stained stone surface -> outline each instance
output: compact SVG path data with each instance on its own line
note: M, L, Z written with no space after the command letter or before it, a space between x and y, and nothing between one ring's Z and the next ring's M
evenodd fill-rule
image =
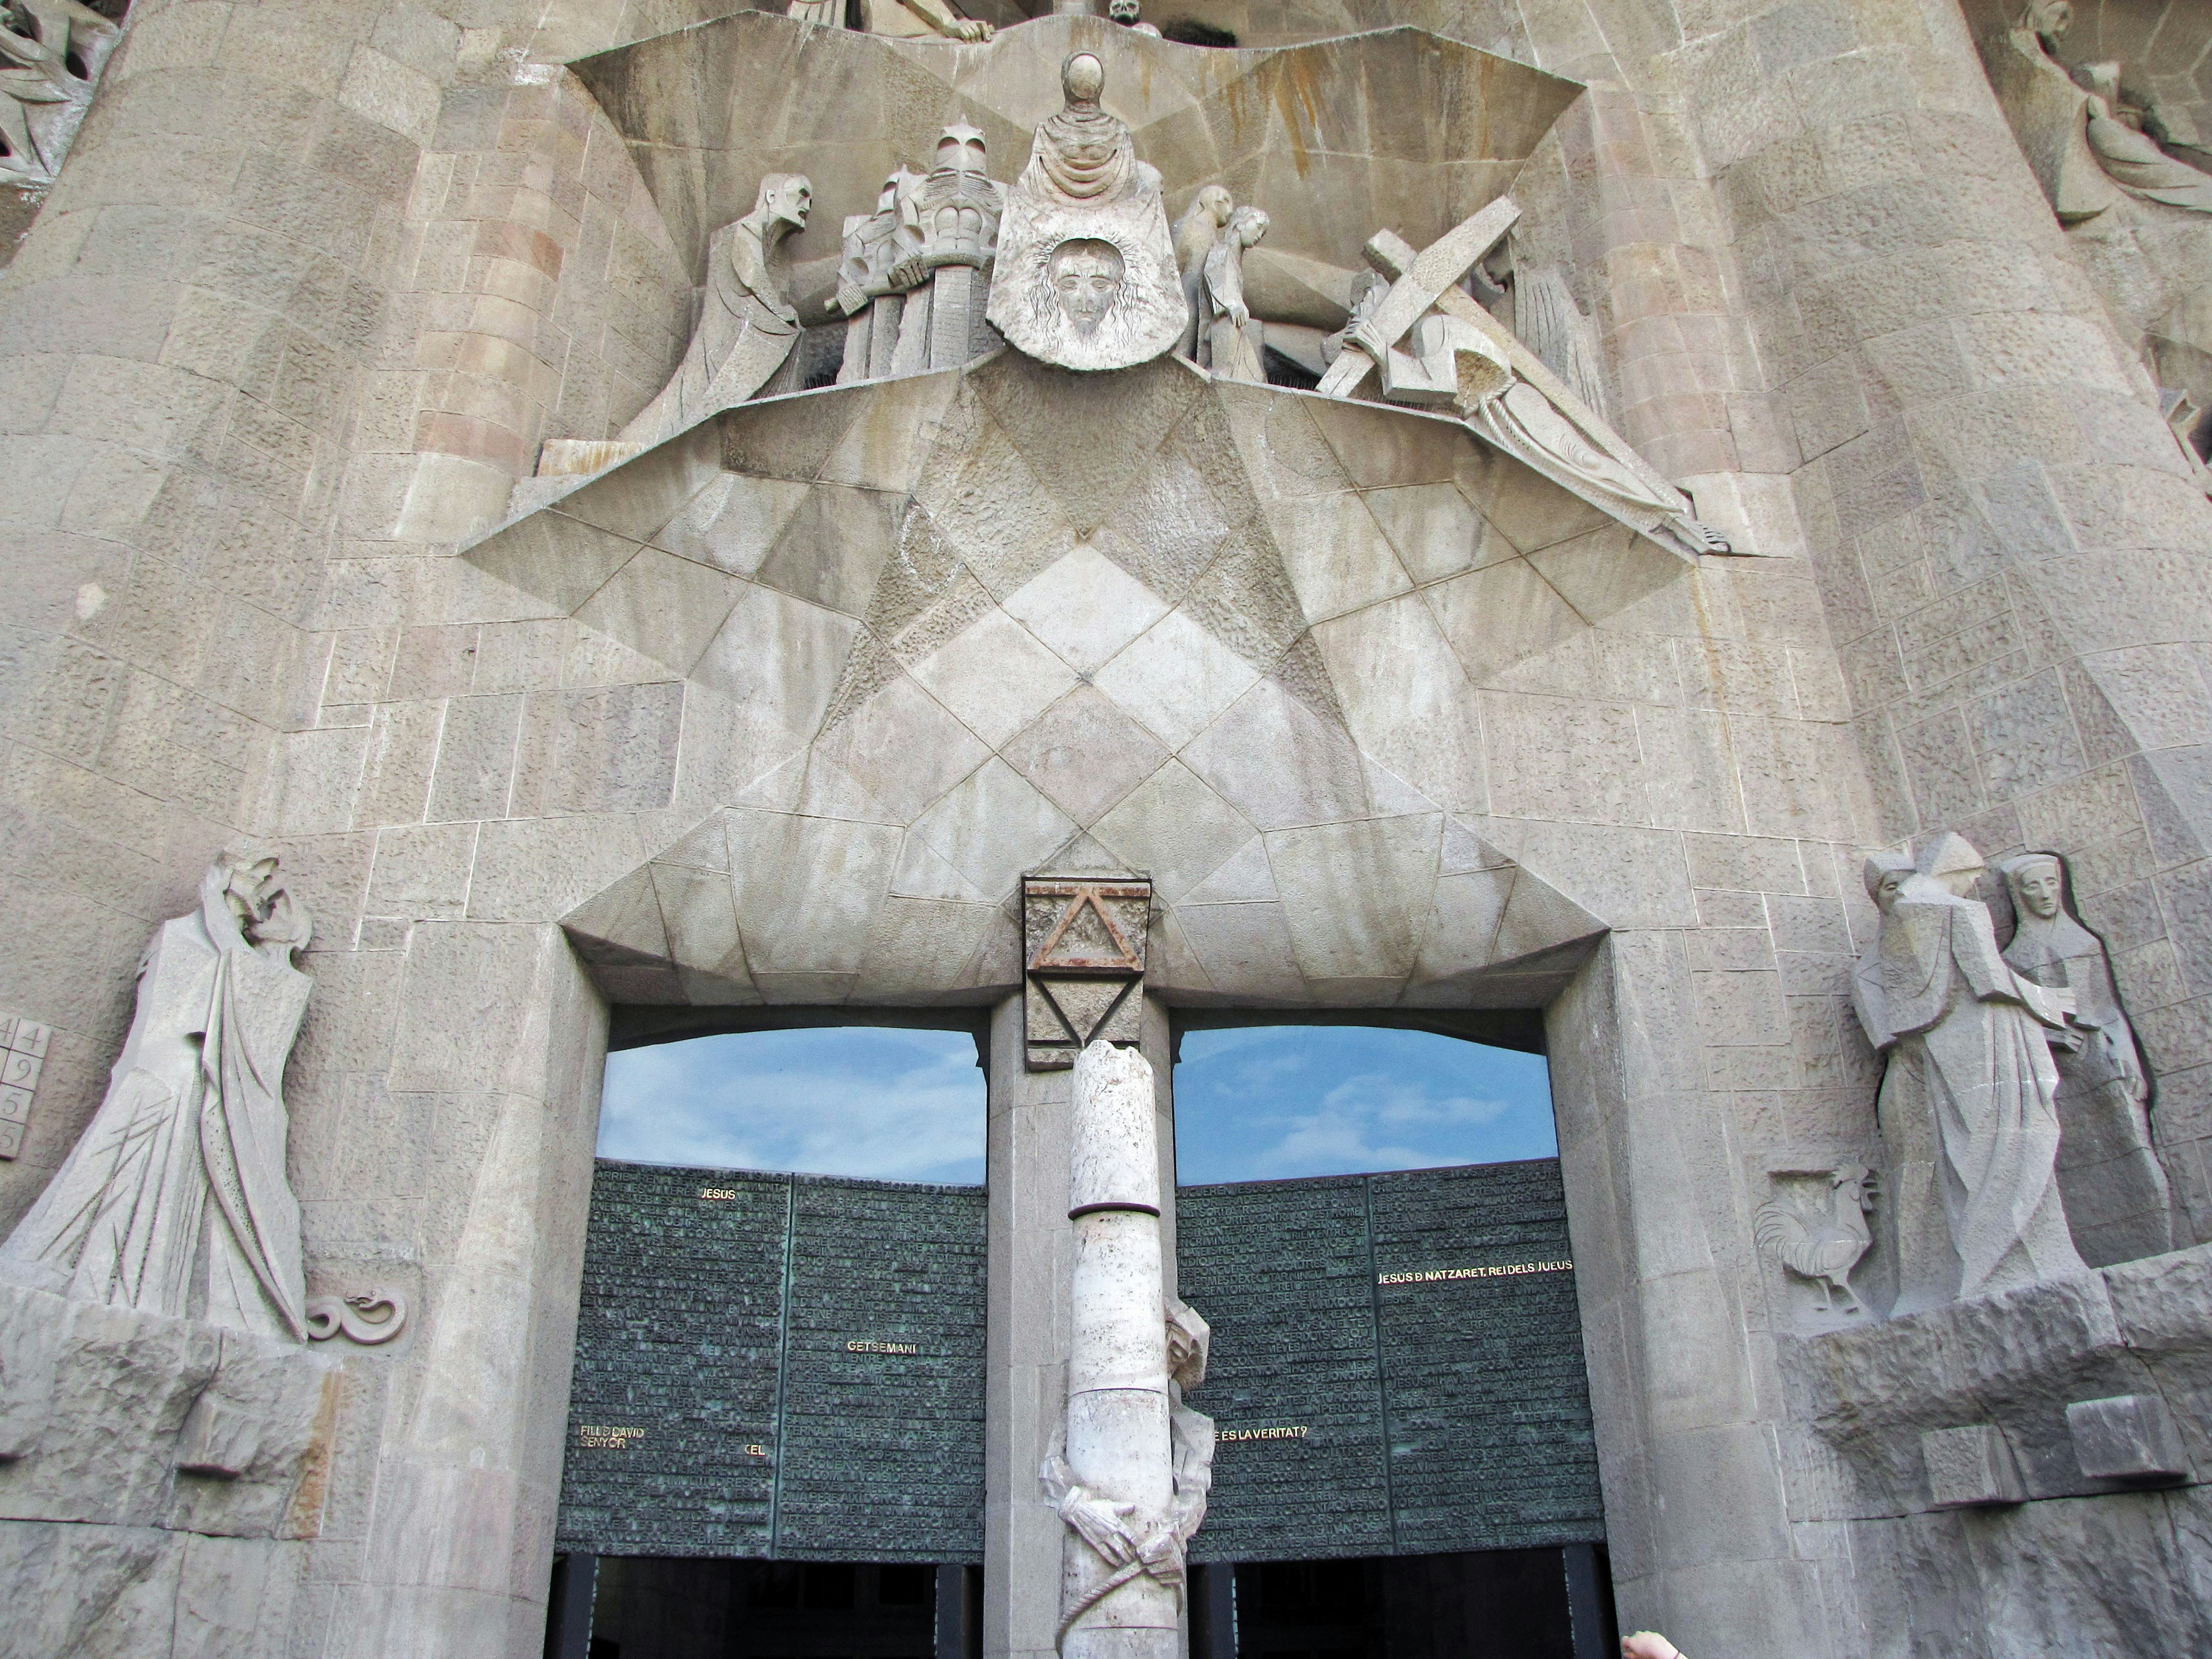
M2120 1656L2206 1649L2203 1487L2083 1486L2063 1407L2157 1392L2188 1440L2203 1419L2202 1240L2212 1235L2212 692L2211 509L2159 392L2185 389L2205 215L2145 202L2089 230L2062 228L1989 83L1982 14L1849 0L1656 8L1640 0L1198 1L1245 45L1218 52L1001 10L989 46L876 40L702 0L278 7L138 1L59 177L0 277L0 548L11 601L0 640L0 1006L52 1030L20 1156L0 1164L0 1225L13 1226L78 1139L126 1032L137 953L228 840L273 839L318 921L312 1003L283 1083L310 1295L389 1281L415 1310L396 1343L348 1355L318 1536L226 1540L153 1512L0 1528L8 1606L40 1608L31 1651L533 1656L542 1650L600 1065L611 1018L737 1023L772 1007L953 1002L994 1011L987 1458L988 1651L1042 1659L1060 1523L1032 1498L1037 1401L1060 1396L1052 1297L1067 1236L1024 1171L1064 1167L1053 1074L1020 1072L1015 881L1043 863L1154 877L1144 1041L1164 1071L1174 1006L1504 1012L1545 1025L1618 1611L1700 1653L2026 1655L2057 1627ZM1244 275L1255 310L1320 336L1342 325L1337 277L1379 226L1419 246L1510 190L1518 268L1562 272L1622 436L1753 560L1647 561L1626 534L1439 421L1152 367L1079 390L1015 360L751 406L588 481L515 491L547 441L606 441L667 381L690 337L708 239L772 170L812 178L820 207L792 254L802 322L828 325L840 225L957 118L1019 158L1078 39L1092 43L1173 216L1211 184L1271 216ZM1753 1235L1768 1170L1874 1163L1875 1066L1846 1008L1850 961L1873 938L1863 856L1950 830L1990 857L2058 851L2154 1082L2149 1124L2185 1249L2100 1268L2112 1319L2053 1287L1869 1331L1816 1334ZM2107 0L2067 38L2185 113L2191 8ZM1923 1511L1919 1433L1996 1422L2030 1495L2004 1511ZM1798 1391L1793 1344L1910 1346L1832 1398ZM166 1460L169 1433L118 1412L111 1436ZM1912 1421L1829 1437L1869 1397Z

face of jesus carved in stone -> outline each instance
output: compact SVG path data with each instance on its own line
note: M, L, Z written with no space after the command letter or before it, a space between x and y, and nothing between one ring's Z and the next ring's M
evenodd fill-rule
M1062 243L1050 254L1048 277L1061 308L1083 335L1092 333L1115 304L1122 288L1125 267L1120 252L1111 243L1084 239Z

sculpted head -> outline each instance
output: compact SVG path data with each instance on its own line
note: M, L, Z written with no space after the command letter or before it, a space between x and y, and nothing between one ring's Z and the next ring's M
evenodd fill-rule
M753 214L765 236L777 225L790 232L805 229L811 204L811 184L804 175L770 173L763 178Z
M982 131L963 121L944 128L936 150L935 167L937 171L979 175L984 174L986 165L986 141Z
M1171 1380L1182 1389L1195 1388L1205 1376L1210 1347L1210 1327L1203 1318L1186 1304L1170 1297L1164 1303L1168 1370Z
M2030 0L2024 21L2030 29L2047 42L2056 42L2070 30L2074 17L2071 0Z
M2063 896L2063 866L2057 855L2051 854L2031 854L2006 860L2001 867L2020 915L2049 921L2060 915Z
M1096 56L1085 52L1073 55L1064 62L1061 76L1065 100L1070 107L1095 109L1103 93L1104 74L1103 64Z
M1923 848L1917 861L1917 870L1955 896L1965 897L1971 896L1985 868L1984 860L1971 844L1954 832L1942 832Z
M1232 198L1230 192L1224 186L1216 184L1203 186L1194 198L1192 210L1196 217L1210 220L1217 227L1224 226L1232 216Z
M1079 239L1063 242L1053 250L1047 264L1047 278L1063 312L1084 336L1093 333L1119 300L1126 269L1121 252L1111 243L1098 240Z
M1261 240L1269 227L1269 216L1255 206L1248 205L1235 210L1226 223L1224 235L1239 242L1246 248L1253 247Z
M1139 20L1140 8L1139 0L1109 0L1108 14L1111 21L1124 27L1134 25Z
M1863 868L1863 879L1869 896L1885 916L1893 908L1906 879L1915 873L1913 860L1906 854L1886 852L1869 857Z

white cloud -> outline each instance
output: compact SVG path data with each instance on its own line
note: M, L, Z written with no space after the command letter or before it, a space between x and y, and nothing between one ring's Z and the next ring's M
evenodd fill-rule
M1280 1026L1188 1033L1183 1040L1176 1079L1180 1179L1197 1184L1434 1167L1550 1155L1556 1151L1543 1060L1430 1033L1348 1026Z
M1433 1098L1426 1084L1398 1082L1380 1073L1368 1073L1346 1079L1322 1096L1318 1111L1273 1120L1288 1124L1285 1133L1253 1155L1253 1167L1265 1178L1355 1171L1443 1167L1467 1161L1465 1139L1450 1133L1497 1121L1511 1109L1506 1102L1456 1094ZM1431 1138L1422 1131L1443 1132L1451 1144L1423 1146L1408 1143Z
M977 1182L983 1179L985 1091L972 1041L963 1034L884 1029L833 1029L720 1036L625 1051L609 1056L599 1145L600 1156L642 1163L807 1172L887 1180Z

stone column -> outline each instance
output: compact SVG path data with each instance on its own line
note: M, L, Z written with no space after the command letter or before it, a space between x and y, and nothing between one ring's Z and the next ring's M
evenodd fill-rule
M1072 1073L1026 1070L1023 999L1018 994L994 1011L989 1059L988 1207L985 1583L982 1627L985 1659L1052 1659L1058 1617L1064 1524L1043 1495L1037 1478L1066 1401L1070 1296L1075 1259L1075 1234L1067 1217ZM1167 1291L1174 1292L1174 1156L1169 1021L1164 1007L1148 997L1144 1009L1142 1048L1155 1079L1155 1127L1160 1170L1161 1254Z
M2177 1200L2203 1238L2212 1227L2212 693L2198 665L2212 631L2203 570L2212 514L2136 363L2074 256L1998 108L1956 3L1754 3L1715 9L1710 29L1674 54L1769 382L1784 407L1796 500L1882 810L1885 838L1954 828L1993 856L2040 848L2069 856L2083 919L2102 935L2160 1087L2154 1121Z

